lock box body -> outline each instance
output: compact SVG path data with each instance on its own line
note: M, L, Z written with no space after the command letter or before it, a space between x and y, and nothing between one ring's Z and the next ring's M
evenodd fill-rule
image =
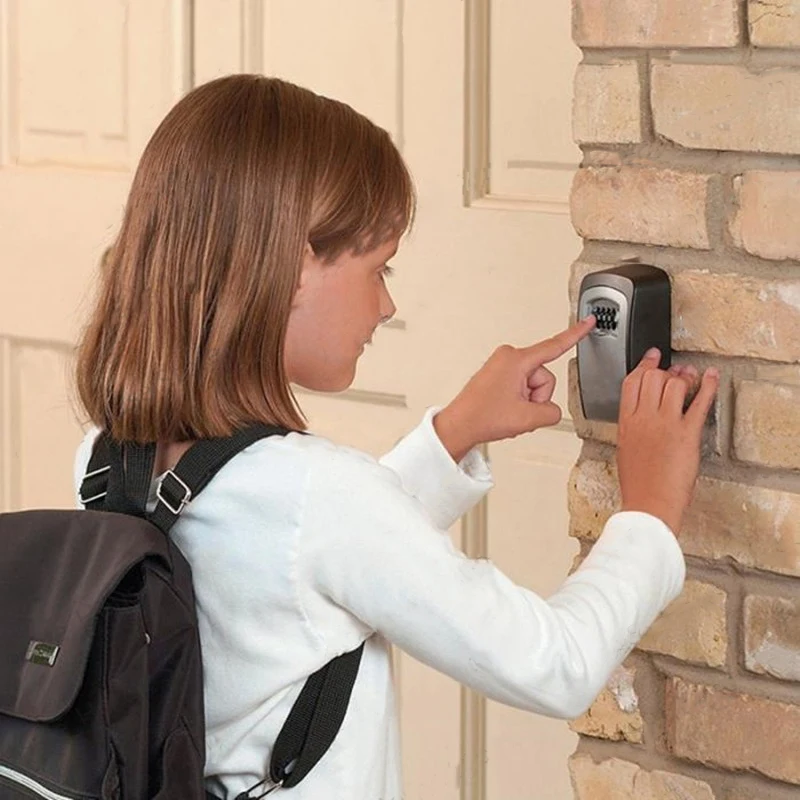
M577 345L580 398L586 419L617 422L621 389L624 378L640 361L648 349L656 346L661 352L660 368L667 369L671 362L671 294L669 277L662 269L645 264L632 263L586 275L581 284L578 303L578 319L594 314L597 320L596 328Z

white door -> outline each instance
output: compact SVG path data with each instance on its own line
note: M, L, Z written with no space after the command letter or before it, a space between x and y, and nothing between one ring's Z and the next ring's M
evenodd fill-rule
M570 38L570 4L520 0L466 0L462 2L407 2L404 14L404 147L420 189L419 223L397 272L410 274L403 295L416 371L409 377L413 410L450 397L498 343L529 344L565 327L569 314L566 289L569 267L581 249L568 220L567 201L572 174L581 155L571 143L570 116L572 77L579 55ZM572 794L565 761L578 742L565 724L485 702L405 658L402 664L403 728L409 796L417 800L427 797L502 800L567 800ZM566 489L568 472L580 449L569 424L488 448L496 483L486 505L464 522L463 542L472 555L487 555L515 580L546 595L555 589L568 571L576 547L567 539ZM422 731L434 712L441 750ZM558 366L561 406L567 400L564 362Z
M91 277L119 222L132 168L152 128L187 87L233 71L260 71L281 76L350 103L390 131L410 163L419 191L418 222L396 259L392 290L400 311L365 357L353 389L336 398L305 394L300 399L316 431L377 454L389 448L429 405L446 403L499 343L529 344L567 325L567 275L581 245L569 223L566 196L580 154L570 142L571 80L579 54L570 41L568 3L541 4L522 0L10 0L0 0L0 153L0 504L5 508L71 504L70 464L80 428L65 397L70 351L91 291ZM407 800L510 800L571 798L566 762L577 741L564 724L490 704L404 655L397 654ZM567 421L556 429L488 448L497 483L489 499L452 532L472 556L489 556L514 579L546 595L563 580L576 549L567 536L566 483L579 446ZM560 364L558 397L565 406L565 364Z

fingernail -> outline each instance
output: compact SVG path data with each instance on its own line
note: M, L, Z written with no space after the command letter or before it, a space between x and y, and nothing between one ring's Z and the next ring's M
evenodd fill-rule
M711 367L713 368L709 368L706 372L710 377L715 378L719 378L720 374L718 369Z
M651 348L645 353L645 357L650 359L658 357L660 358L661 354L659 348Z

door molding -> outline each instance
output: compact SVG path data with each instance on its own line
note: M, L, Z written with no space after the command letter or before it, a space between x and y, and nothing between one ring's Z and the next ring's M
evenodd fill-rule
M570 215L568 200L541 196L518 197L491 193L490 183L490 138L491 0L464 0L465 55L464 92L464 138L463 201L465 206L486 209L523 211L561 215ZM513 161L514 168L543 168L573 171L577 166L573 164L529 161Z
M461 690L461 723L460 727L461 751L460 800L486 800L486 761L487 757L486 736L486 700L484 696L462 685ZM464 516L461 523L462 548L466 556L473 559L487 558L488 552L488 499L485 497ZM480 451L484 458L488 458L488 447L482 444Z

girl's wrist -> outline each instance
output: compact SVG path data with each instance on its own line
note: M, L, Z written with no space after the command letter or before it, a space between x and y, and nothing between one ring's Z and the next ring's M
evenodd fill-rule
M635 500L622 503L621 511L632 511L646 513L661 520L665 524L676 534L680 531L682 513L673 504L649 500L645 500L637 501Z
M457 410L453 410L452 406L448 406L433 417L433 423L434 429L442 444L455 462L459 463L476 444L465 435L467 428L459 419Z

